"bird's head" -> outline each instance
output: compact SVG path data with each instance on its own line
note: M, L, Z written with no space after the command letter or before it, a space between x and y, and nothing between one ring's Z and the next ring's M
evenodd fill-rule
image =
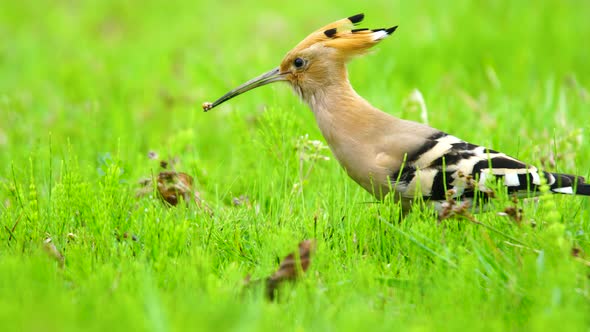
M354 29L354 26L361 22L364 17L362 13L332 23L312 33L286 54L278 67L250 80L230 91L212 103L204 103L202 108L206 111L238 95L253 89L273 82L284 81L288 82L303 99L308 94L314 91L326 88L335 82L340 82L346 80L346 73L344 66L348 60L356 56L366 53L370 48L395 31L397 26L385 29Z

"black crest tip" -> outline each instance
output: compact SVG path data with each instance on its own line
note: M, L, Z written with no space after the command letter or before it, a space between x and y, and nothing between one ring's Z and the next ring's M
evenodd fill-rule
M325 30L324 33L326 36L326 37L330 38L335 37L333 36L337 33L337 29L336 28L332 28L332 29Z
M389 35L393 33L398 27L399 26L396 26L386 29L385 30Z
M356 24L360 22L364 19L364 14L362 13L358 14L348 17L348 21L349 20L351 21L351 23Z

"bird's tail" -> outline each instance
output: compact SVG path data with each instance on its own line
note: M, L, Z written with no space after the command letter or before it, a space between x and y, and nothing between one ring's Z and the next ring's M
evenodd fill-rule
M571 175L567 174L553 173L546 173L549 186L551 191L555 193L566 194L570 194L590 196L590 184L587 184L584 178L580 176Z
M576 189L576 193L577 195L581 195L590 196L590 184L578 184L577 188Z

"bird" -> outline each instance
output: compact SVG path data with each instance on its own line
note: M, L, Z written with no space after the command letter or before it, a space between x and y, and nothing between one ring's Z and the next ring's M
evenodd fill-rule
M364 54L371 48L394 33L398 27L371 29L354 27L364 20L364 14L358 14L331 23L311 33L286 54L278 67L248 81L228 92L212 103L207 101L201 106L205 112L249 90L275 82L287 82L312 111L318 126L333 154L349 176L377 199L382 200L389 194L401 204L404 211L409 210L417 199L432 203L436 211L440 211L448 199L460 200L476 205L484 205L490 199L493 183L500 183L508 193L522 197L538 196L541 192L590 196L590 184L581 176L545 171L503 153L469 142L427 125L398 118L373 106L355 91L349 81L346 65L351 59Z

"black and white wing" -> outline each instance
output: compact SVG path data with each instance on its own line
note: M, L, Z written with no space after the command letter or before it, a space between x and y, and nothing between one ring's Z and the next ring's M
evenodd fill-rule
M394 189L405 197L410 198L420 195L431 200L445 200L448 190L453 189L453 197L473 198L476 192L486 192L489 179L502 180L509 193L522 193L533 196L537 193L543 176L551 191L555 193L566 194L590 195L590 184L586 184L584 178L578 176L541 171L536 168L504 154L484 147L468 143L444 132L438 132L425 140L424 144L418 149L407 154L403 167L397 172L393 174L393 181Z

